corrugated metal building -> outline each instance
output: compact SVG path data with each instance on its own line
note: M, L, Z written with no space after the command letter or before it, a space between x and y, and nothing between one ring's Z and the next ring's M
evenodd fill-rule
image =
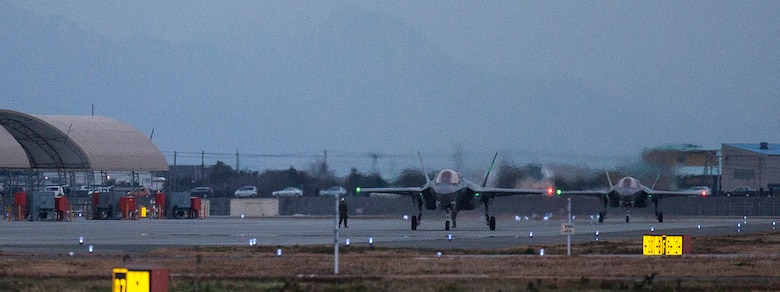
M771 188L775 188L775 195L780 191L780 144L772 144L765 142L753 144L722 144L721 152L722 156L722 166L721 189L727 191L739 186L746 186L755 190L768 192Z

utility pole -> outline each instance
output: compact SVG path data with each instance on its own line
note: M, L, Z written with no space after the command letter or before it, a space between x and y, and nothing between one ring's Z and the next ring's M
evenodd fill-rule
M339 195L334 195L335 201L335 214L334 237L334 274L337 275L339 274L339 222L340 218L339 209Z
M572 218L571 211L571 197L567 198L567 203L568 201L567 208L568 217L567 224L568 222L570 226L571 224L571 216ZM571 236L570 232L567 236L567 256L570 256L571 254Z

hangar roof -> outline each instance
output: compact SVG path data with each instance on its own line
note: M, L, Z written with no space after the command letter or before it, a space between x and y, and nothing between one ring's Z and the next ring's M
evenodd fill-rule
M46 116L30 115L13 111L0 109L0 124L4 127L0 134L0 151L0 167L13 168L28 167L42 169L82 169L128 171L168 171L167 161L157 147L147 137L130 126L110 118L99 116L70 116L58 115ZM19 162L20 151L26 156L27 166ZM16 144L5 139L6 135L12 136Z
M15 139L4 127L0 127L0 168L31 168L23 148Z
M767 149L761 149L761 143L749 144L751 143L737 143L735 144L722 144L732 147L765 155L772 156L780 155L780 144L776 144L766 143Z

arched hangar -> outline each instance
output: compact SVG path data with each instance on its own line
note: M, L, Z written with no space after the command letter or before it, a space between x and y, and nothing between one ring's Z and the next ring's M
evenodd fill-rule
M129 125L107 117L97 116L31 115L15 111L0 109L0 168L21 169L95 170L102 171L168 171L168 165L164 156L150 139Z

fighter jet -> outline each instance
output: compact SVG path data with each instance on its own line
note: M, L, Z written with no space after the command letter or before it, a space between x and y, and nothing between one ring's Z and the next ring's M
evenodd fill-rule
M422 170L426 178L426 184L420 187L378 188L357 188L356 192L381 193L392 193L411 197L418 208L418 214L411 217L411 229L415 231L420 223L423 205L428 210L440 209L446 212L445 230L450 230L450 227L457 228L456 218L458 213L463 210L474 210L480 202L484 205L486 223L491 231L496 229L495 217L490 215L489 209L496 197L515 195L539 195L544 194L545 190L529 189L497 188L486 188L488 177L497 157L496 153L485 178L480 186L465 179L463 175L451 169L445 169L438 172L432 181L427 175L424 165ZM421 165L423 159L420 157Z
M639 180L630 176L624 177L617 181L617 184L613 185L607 171L607 178L610 185L609 190L597 191L556 191L560 195L577 195L592 196L600 198L604 205L604 211L599 212L599 223L602 223L605 217L608 205L611 207L622 207L626 208L626 222L628 223L630 219L629 212L631 208L643 208L647 207L649 201L655 205L655 214L659 223L663 222L663 213L659 211L658 207L661 199L665 197L678 197L707 196L707 191L666 191L654 190L655 184L649 188L641 184Z

